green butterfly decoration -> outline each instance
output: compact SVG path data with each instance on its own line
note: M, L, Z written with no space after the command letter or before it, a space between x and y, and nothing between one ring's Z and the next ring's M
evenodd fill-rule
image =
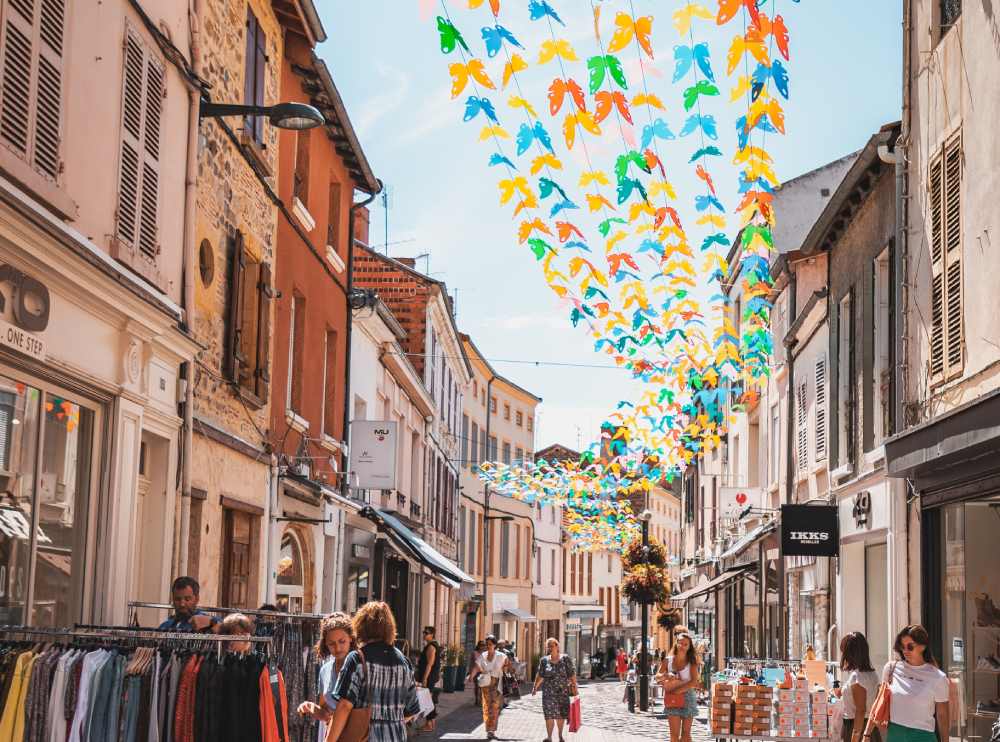
M633 163L643 171L648 174L651 170L642 154L634 150L631 150L617 157L615 165L615 174L619 180L623 179L627 173L629 163Z
M695 105L699 97L703 95L708 96L718 96L720 92L718 87L706 80L700 80L694 85L684 90L683 97L685 111L690 111Z
M608 54L603 56L595 56L588 59L587 64L590 73L589 80L590 95L595 94L603 85L606 75L609 74L622 90L627 89L627 84L622 65L619 59L613 55Z
M539 238L532 238L526 241L537 260L542 260L545 255L546 251L554 251L552 247L545 241Z
M440 36L440 44L442 53L448 54L454 51L459 44L467 52L469 52L469 48L461 34L451 21L438 15L437 20L438 29Z
M597 226L603 238L607 238L614 223L627 224L625 219L618 217L611 217L604 220Z
M754 235L759 235L768 246L773 249L773 237L770 228L766 226L751 225L744 227L742 238L742 245L745 246L749 244Z

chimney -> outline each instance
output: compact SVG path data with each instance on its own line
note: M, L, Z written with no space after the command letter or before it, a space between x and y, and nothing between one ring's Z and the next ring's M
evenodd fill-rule
M370 213L367 207L363 207L355 211L354 226L354 232L353 236L354 240L369 247Z

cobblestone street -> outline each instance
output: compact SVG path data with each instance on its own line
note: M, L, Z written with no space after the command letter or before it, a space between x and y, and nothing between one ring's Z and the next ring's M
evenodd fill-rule
M575 734L565 734L566 742L617 742L621 740L666 740L668 736L667 720L658 712L648 714L630 713L622 701L623 687L615 682L605 682L580 686L583 721L581 729ZM501 715L497 736L503 742L544 739L545 731L540 693L533 697L527 694L520 700L511 702ZM442 719L438 725L436 739L453 740L484 740L486 736L479 710L470 703L471 695L466 692L463 696L464 703ZM704 708L699 708L701 716L692 727L692 742L706 742L710 738L704 720Z

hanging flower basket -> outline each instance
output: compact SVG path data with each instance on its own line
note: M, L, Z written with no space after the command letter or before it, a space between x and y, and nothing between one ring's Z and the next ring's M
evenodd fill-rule
M668 598L667 583L668 577L665 568L651 565L641 564L629 570L623 578L622 587L622 593L630 600L639 604L652 604L661 603Z
M634 539L625 549L622 555L623 567L628 571L640 565L649 565L661 568L665 567L667 563L667 554L663 545L650 538L648 546L644 548L640 539Z
M668 608L661 606L657 618L657 624L668 632L680 624L682 617L680 610L672 607Z

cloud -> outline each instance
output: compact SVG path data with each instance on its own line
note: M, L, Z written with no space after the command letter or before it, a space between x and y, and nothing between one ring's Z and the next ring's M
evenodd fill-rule
M380 79L385 82L381 91L357 106L360 113L356 120L356 127L359 132L366 132L377 124L383 118L402 105L404 96L410 85L410 78L404 71L396 67L380 62L374 67Z

